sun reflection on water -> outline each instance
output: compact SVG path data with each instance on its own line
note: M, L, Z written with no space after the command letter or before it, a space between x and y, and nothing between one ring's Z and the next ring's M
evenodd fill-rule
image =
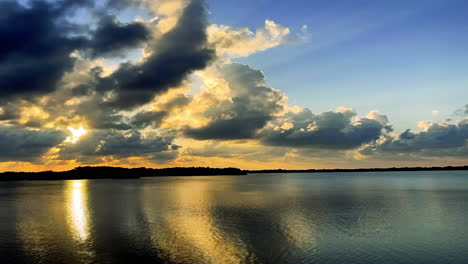
M302 205L297 203L297 201L292 201L286 210L282 210L278 220L281 226L281 230L285 235L291 245L293 245L301 250L305 250L307 248L315 248L317 243L316 232L317 228L312 220L307 217ZM297 182L286 177L283 181L282 187L283 191L278 193L285 195L298 195L301 193L301 189ZM281 197L277 200L283 200L287 197Z
M74 238L80 242L85 242L88 238L90 234L89 225L89 214L87 206L87 180L75 180L67 182L66 191L67 222L68 227Z
M171 213L166 215L164 221L170 232L165 234L159 230L151 235L154 245L160 248L173 259L188 259L195 262L216 263L241 263L247 254L246 246L237 238L236 234L227 234L216 225L212 210L212 199L214 198L209 196L212 182L206 181L189 181L185 182L174 182L172 195L168 198L173 201L177 201L177 205ZM149 219L153 218L156 212L151 212L150 205L144 207Z

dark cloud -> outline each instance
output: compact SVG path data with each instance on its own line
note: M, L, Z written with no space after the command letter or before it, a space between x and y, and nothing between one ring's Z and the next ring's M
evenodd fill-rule
M75 116L77 115L85 117L89 126L95 129L107 129L128 130L133 128L119 111L108 106L102 103L102 98L98 96L94 96L87 100L85 100L76 107L72 112L71 116Z
M284 119L273 122L273 126L268 126L259 133L259 137L262 142L267 145L278 146L319 148L330 149L351 149L356 148L364 144L377 140L385 131L391 129L381 120L386 120L386 116L379 116L375 119L365 118L359 118L353 122L354 112L350 110L346 110L338 112L332 111L315 115L307 109L297 113L289 113Z
M398 154L410 154L422 156L453 156L468 157L468 119L464 119L456 124L436 123L430 123L427 129L417 133L407 130L399 135L397 138L387 137L384 141L368 146L360 152L365 155Z
M107 3L106 7L109 8L114 8L119 9L126 8L132 6L137 6L141 5L145 3L145 0L108 0Z
M81 84L77 86L76 86L71 89L71 93L70 96L75 97L80 97L88 95L92 92L93 88L91 85L87 84Z
M207 27L206 8L202 0L193 0L185 9L175 27L170 31L161 37L152 54L141 64L123 63L112 75L102 78L97 78L97 87L101 92L110 91L114 91L115 96L106 103L113 107L121 109L127 109L147 103L157 94L165 92L172 87L179 86L187 76L194 71L205 68L210 61L214 58L215 54L213 50L207 47L206 25Z
M340 112L327 112L317 115L312 114L308 109L298 113L289 113L285 118L275 117L283 109L284 101L283 93L265 86L265 78L261 71L254 70L245 65L235 64L225 65L221 70L231 89L232 102L222 102L221 104L212 106L204 115L212 120L205 126L200 128L187 128L185 132L186 136L201 140L213 139L220 140L245 139L260 139L265 145L278 146L338 149L353 149L377 139L386 131L392 129L385 124L389 121L385 116L374 113L372 118L360 118L353 122L356 113L348 110Z
M150 158L151 160L157 162L155 163L163 164L167 163L177 158L178 156L178 152L176 151L163 151L165 152L160 152L152 154L151 158Z
M164 118L168 116L171 112L178 108L182 107L191 102L191 98L186 96L181 93L170 100L164 103L158 103L159 107L165 110L157 111L145 111L139 112L133 116L130 120L130 125L135 128L142 129L147 127L158 128L161 124Z
M211 108L204 114L212 120L205 127L197 128L187 128L185 131L186 136L200 140L217 139L222 140L254 138L258 130L264 127L268 121L272 120L274 115L283 109L284 95L279 91L265 86L265 77L261 71L251 69L250 66L233 63L222 67L222 72L231 89L232 102L224 102Z
M86 40L82 37L72 36L75 26L64 19L67 12L74 4L70 1L45 2L47 1L31 1L29 8L13 1L6 1L0 2L0 40L0 97L4 98L19 95L28 96L50 92L56 89L58 83L64 73L72 69L74 64L74 59L70 57L71 52L86 45Z
M204 68L214 55L213 51L206 47L206 10L202 1L196 0L186 7L179 21L173 29L159 39L157 45L150 56L141 64L124 63L110 76L102 77L103 69L99 67L92 68L89 73L91 80L80 84L71 89L71 96L78 97L83 97L73 114L85 117L89 126L96 129L106 129L129 130L135 128L141 129L150 126L157 127L168 112L176 108L181 107L189 103L192 98L180 95L161 105L162 110L158 112L146 112L138 113L132 117L126 117L122 114L122 110L128 110L151 101L155 95L165 92L172 87L180 85L185 78L195 70ZM118 23L114 21L110 23Z
M19 118L20 114L18 110L18 104L10 101L9 102L5 102L1 105L0 116L0 120L4 121L7 120L14 120Z
M54 130L42 130L36 131L19 128L3 126L0 126L0 162L13 161L26 161L33 162L37 160L51 148L61 143L65 138L65 133Z
M131 123L134 127L139 128L144 128L150 126L154 127L155 128L159 127L164 117L168 116L168 112L164 111L144 111L146 112L141 112L137 114L132 118Z
M184 95L178 95L167 102L158 104L160 108L165 110L157 111L142 111L137 113L130 118L124 118L124 116L118 113L116 109L112 108L105 104L97 104L91 101L83 104L84 108L78 111L80 114L87 117L92 127L98 129L116 129L120 130L139 129L143 129L147 127L159 128L164 118L168 116L175 109L185 106L192 100Z
M99 159L100 157L111 156L115 158L140 157L147 157L152 158L161 155L160 153L169 153L177 150L179 146L171 144L175 137L170 134L165 135L161 134L155 134L144 136L139 131L133 130L126 132L122 132L110 130L95 130L91 131L80 139L77 143L65 145L59 152L60 159L68 160L73 159L89 161L93 159Z
M458 116L467 116L468 114L468 105L467 103L464 107L464 108L456 110L453 115Z
M72 115L78 115L86 117L87 122L89 126L95 129L115 129L119 130L142 129L150 126L153 128L158 128L166 116L176 109L187 105L192 99L183 95L178 95L167 102L158 104L160 108L165 110L155 111L142 111L135 114L131 117L125 117L121 114L119 109L116 109L102 102L100 97L94 97L81 103L79 107L75 110L74 110ZM88 95L89 91L83 92L83 93ZM88 90L85 86L83 90ZM73 88L73 93L77 92Z
M124 24L119 22L115 17L110 16L106 16L100 20L91 40L88 44L92 57L105 56L120 56L126 49L135 47L150 39L150 33L143 23L135 22Z

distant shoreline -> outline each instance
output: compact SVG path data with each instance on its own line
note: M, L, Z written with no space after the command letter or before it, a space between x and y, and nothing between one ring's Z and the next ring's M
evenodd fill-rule
M294 170L274 169L272 170L243 170L249 173L323 173L346 172L375 172L398 171L459 171L468 170L468 165L466 166L456 166L434 167L401 167L379 168L368 168L346 169L316 169Z
M272 173L323 173L346 172L371 172L404 171L461 171L468 170L468 166L448 166L444 167L415 167L369 168L347 169L318 169L296 170L273 169L269 170L242 170L238 168L220 168L198 167L183 167L156 169L152 168L97 167L80 167L67 171L56 172L54 171L32 172L6 172L0 173L0 181L14 181L55 180L70 180L93 179L134 179L150 177L190 176L210 176L233 175L261 174Z

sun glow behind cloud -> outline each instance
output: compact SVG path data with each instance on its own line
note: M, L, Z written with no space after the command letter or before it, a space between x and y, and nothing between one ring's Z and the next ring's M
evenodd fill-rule
M72 136L66 137L68 138L64 141L66 142L71 143L77 143L80 139L80 138L86 134L87 134L87 130L85 130L81 125L80 127L76 129L72 127L70 127L66 128L70 131L71 135Z

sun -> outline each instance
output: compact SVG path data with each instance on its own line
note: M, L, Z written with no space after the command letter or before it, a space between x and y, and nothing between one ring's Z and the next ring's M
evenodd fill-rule
M78 128L68 127L67 129L71 132L71 136L67 137L68 138L64 141L67 142L74 143L78 142L83 135L87 134L87 130L86 130L81 126Z
M73 182L73 188L81 188L82 187L82 183L80 182Z

